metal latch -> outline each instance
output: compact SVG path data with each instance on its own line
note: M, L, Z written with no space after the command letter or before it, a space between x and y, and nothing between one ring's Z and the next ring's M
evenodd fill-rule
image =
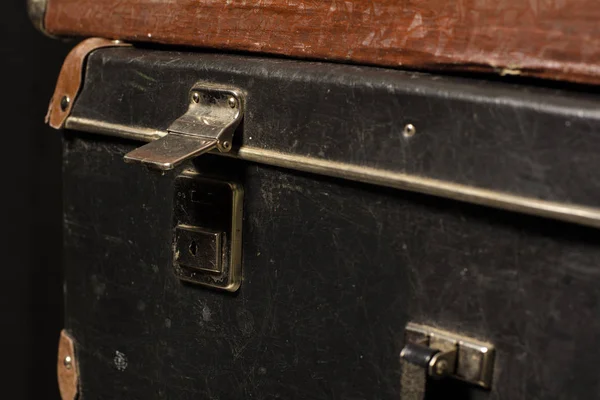
M229 152L232 147L233 135L243 116L243 95L237 90L203 83L195 85L190 92L188 110L168 127L168 135L134 150L124 156L125 161L131 163L139 162L153 168L164 170L172 169L186 160L217 148L221 152Z
M491 385L494 359L494 348L490 344L452 333L421 325L410 323L406 326L405 345L400 354L402 362L402 399L424 399L427 377L440 378L451 378L458 379L483 388L489 389Z

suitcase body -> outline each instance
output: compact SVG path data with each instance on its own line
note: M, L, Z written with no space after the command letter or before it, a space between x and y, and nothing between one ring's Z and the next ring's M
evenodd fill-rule
M451 379L426 379L427 398L512 399L591 399L600 395L596 367L600 285L596 170L599 166L600 124L596 98L589 94L372 68L200 53L119 48L98 50L89 56L82 87L67 121L64 137L64 196L66 329L74 340L82 399L407 399L400 352L406 345L406 324L418 323L491 343L495 350L490 388L484 389ZM228 292L184 281L173 266L179 258L177 217L199 210L212 215L231 209L231 204L206 200L183 204L177 182L185 175L227 183L243 190L241 229L241 277L238 290ZM164 131L188 108L190 88L197 84L236 87L244 97L244 116L234 135L231 155L203 154L166 173L123 162L123 157Z

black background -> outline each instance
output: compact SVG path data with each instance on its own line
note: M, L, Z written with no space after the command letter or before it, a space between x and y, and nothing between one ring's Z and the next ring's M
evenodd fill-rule
M2 100L0 104L0 115L2 139L2 209L2 263L0 285L1 344L4 363L1 399L59 399L55 369L58 337L62 325L61 262L61 138L59 133L45 126L43 119L62 61L75 42L63 42L46 37L35 30L27 15L25 0L5 0L0 2L0 52L2 84Z

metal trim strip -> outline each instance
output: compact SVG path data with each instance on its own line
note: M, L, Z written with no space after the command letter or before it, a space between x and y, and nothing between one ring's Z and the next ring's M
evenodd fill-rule
M369 167L284 153L267 149L244 146L230 153L213 153L234 157L253 162L354 181L431 195L491 207L600 228L600 209L570 204L565 204L516 195L418 176ZM150 142L166 135L166 132L140 127L133 127L116 124L112 124L85 118L69 117L66 122L66 127L70 129Z

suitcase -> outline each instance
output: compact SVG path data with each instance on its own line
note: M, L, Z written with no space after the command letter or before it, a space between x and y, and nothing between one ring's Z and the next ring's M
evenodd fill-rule
M595 178L600 144L599 104L592 87L553 87L546 81L499 82L477 77L446 76L392 69L187 49L160 48L92 38L79 44L66 60L46 119L63 132L65 327L59 344L58 375L63 399L399 399L587 399L599 397L596 338L600 329L598 228L600 216L597 200L600 190Z

